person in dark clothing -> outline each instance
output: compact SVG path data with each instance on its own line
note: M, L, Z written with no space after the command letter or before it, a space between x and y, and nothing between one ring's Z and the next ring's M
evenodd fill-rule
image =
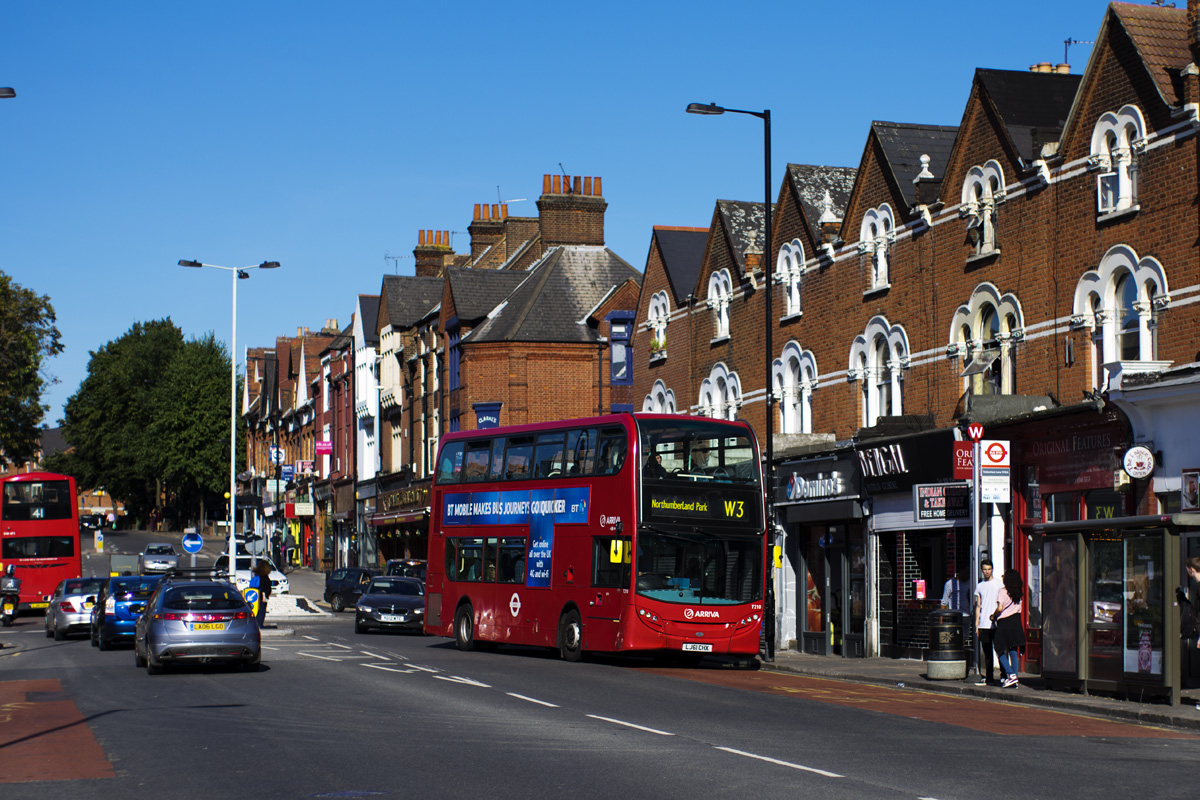
M260 629L264 627L266 610L271 591L270 564L265 560L260 559L255 562L252 572L250 587L258 589L260 598L256 614L256 621Z
M1180 611L1180 634L1182 639L1189 642L1189 646L1194 646L1200 648L1200 595L1193 591L1191 599L1183 586L1176 588L1176 596ZM1200 582L1200 557L1192 556L1187 558L1185 564L1187 573L1191 582Z

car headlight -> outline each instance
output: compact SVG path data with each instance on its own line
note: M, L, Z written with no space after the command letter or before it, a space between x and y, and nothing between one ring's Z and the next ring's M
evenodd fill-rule
M361 604L356 605L356 611L366 612L370 610L368 606Z
M413 610L413 613L417 615L422 615L426 612L424 608L418 608Z

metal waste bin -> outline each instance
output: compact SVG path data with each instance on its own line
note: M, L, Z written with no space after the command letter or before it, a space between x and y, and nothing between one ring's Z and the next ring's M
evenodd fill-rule
M944 609L931 612L929 619L929 647L926 652L927 678L931 680L964 680L967 673L965 652L963 648L963 617L962 612Z

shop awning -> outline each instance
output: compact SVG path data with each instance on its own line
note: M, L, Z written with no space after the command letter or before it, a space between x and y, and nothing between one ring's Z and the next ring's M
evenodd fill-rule
M1116 530L1134 528L1148 528L1170 526L1178 528L1200 526L1200 513L1180 513L1178 514L1146 515L1041 523L1030 526L1034 532L1040 534L1049 534L1078 531Z
M430 510L427 507L422 509L378 513L372 516L371 521L371 525L397 525L408 524L422 521L426 519Z

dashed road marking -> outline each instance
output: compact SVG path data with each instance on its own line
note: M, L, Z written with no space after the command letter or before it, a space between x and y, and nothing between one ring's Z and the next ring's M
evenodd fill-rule
M673 736L676 734L647 727L624 721L597 715L588 714L587 717L648 732L663 736Z
M731 748L717 746L715 749L730 753L790 768L813 773L832 778L843 778L846 776L816 768L796 764Z
M559 708L559 706L555 704L533 698L512 692L506 692L507 695L518 699L533 703L552 708Z

